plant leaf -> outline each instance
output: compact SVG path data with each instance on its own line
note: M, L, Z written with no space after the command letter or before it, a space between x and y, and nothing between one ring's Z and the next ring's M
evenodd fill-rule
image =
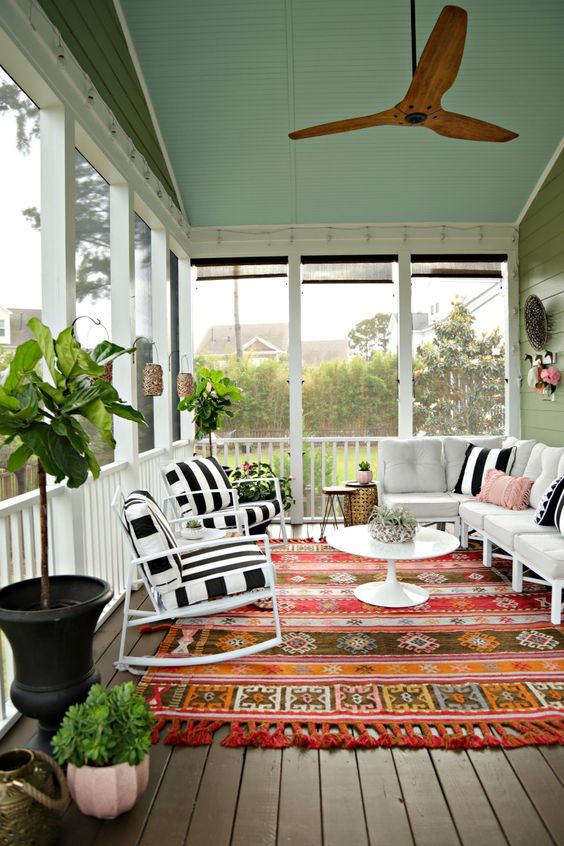
M56 385L61 385L61 374L57 369L55 365L55 352L53 338L52 334L49 328L43 324L38 318L32 317L27 324L35 336L50 373Z
M56 433L52 427L49 427L48 434L48 444L50 452L56 465L59 469L60 478L67 477L67 484L69 488L79 487L85 482L88 476L88 465L85 457L79 454L72 446L67 437L63 437Z
M100 432L105 441L111 446L115 446L115 441L112 432L112 417L106 408L103 402L99 399L95 400L81 407L81 412Z
M72 327L68 327L60 332L55 342L55 349L58 367L65 377L68 377L72 371L77 359L78 351L80 347L74 336Z
M18 346L11 361L7 377L4 383L4 388L6 392L11 393L17 388L21 381L22 377L27 373L34 370L42 355L41 349L37 341L30 339Z
M6 466L10 472L15 472L26 463L33 453L32 449L27 444L23 444L15 450L8 458Z
M97 345L90 353L92 359L96 362L105 364L114 360L124 354L131 354L135 351L135 347L125 348L106 340Z

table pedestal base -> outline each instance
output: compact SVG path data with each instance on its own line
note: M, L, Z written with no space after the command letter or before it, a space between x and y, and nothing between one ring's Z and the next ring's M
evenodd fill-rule
M359 585L353 592L356 598L368 604L386 607L412 607L423 603L428 599L429 595L427 591L418 586L403 582L398 582L396 575L395 560L388 560L388 570L386 582L370 582Z

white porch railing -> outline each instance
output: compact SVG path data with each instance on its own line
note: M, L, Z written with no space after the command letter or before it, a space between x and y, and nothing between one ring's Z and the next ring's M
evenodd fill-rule
M321 522L323 507L322 486L344 483L347 479L354 479L359 460L370 460L376 478L377 472L378 437L330 437L304 437L303 442L304 470L304 520L311 522ZM275 471L283 475L289 475L289 463L290 441L289 437L270 438L227 438L221 437L214 444L214 452L224 464L233 466L241 464L246 461L264 461L274 466ZM294 489L292 494L297 497L298 492Z

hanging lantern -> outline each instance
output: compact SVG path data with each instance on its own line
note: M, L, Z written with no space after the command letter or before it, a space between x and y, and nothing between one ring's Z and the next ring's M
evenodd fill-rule
M163 392L163 371L161 365L157 363L151 363L145 365L143 369L143 392L145 396L160 396Z
M111 384L113 376L113 362L107 362L104 367L104 373L99 377L101 380Z
M193 394L194 390L194 382L192 373L179 371L176 378L177 392L180 399ZM181 359L186 358L187 360L187 356L182 356Z

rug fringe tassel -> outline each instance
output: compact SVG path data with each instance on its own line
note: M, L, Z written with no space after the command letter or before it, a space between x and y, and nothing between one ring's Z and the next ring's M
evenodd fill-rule
M388 723L381 722L352 724L325 722L275 722L204 720L160 719L153 726L152 741L156 743L164 729L169 726L163 744L189 746L210 745L217 729L229 725L229 734L221 740L221 745L229 748L252 747L279 749L295 746L307 749L354 749L384 747L466 749L479 749L489 747L515 748L530 745L564 744L564 719L506 722L497 720L459 723L424 723L420 722Z

